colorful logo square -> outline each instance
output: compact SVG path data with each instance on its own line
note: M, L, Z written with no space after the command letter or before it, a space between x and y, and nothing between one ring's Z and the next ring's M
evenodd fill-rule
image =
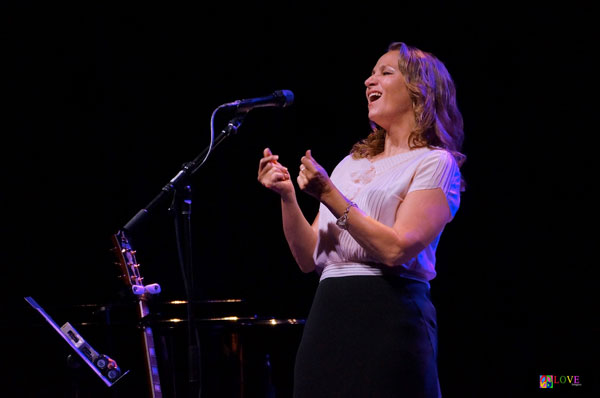
M540 388L544 388L545 389L549 388L552 389L553 387L553 379L552 375L540 375Z

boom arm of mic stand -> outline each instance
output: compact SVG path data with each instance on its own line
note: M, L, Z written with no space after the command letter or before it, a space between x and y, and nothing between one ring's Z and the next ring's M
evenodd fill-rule
M227 125L215 139L212 147L207 147L193 160L185 164L181 170L163 187L161 191L146 207L141 209L137 214L126 223L123 229L127 231L131 231L148 217L152 210L165 199L168 194L175 190L175 188L181 184L181 181L195 174L202 165L201 160L205 158L210 151L215 148L226 138L232 134L236 134L246 115L246 112L236 114L234 118L229 121Z

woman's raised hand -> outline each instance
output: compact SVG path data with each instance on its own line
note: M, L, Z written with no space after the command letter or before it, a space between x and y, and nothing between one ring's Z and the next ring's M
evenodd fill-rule
M325 169L315 161L311 154L311 150L307 150L305 154L301 159L300 172L297 181L301 190L321 201L322 197L334 188Z
M263 157L260 159L257 179L263 186L276 192L280 195L292 193L294 189L287 168L280 164L278 161L279 156L273 154L269 148L265 148L263 152Z

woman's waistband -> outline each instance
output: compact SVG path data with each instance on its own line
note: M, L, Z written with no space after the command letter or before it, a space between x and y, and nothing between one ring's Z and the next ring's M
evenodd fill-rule
M334 263L326 265L322 271L320 278L320 282L328 278L333 278L357 276L377 276L389 278L388 277L405 279L412 281L420 282L424 284L428 287L430 286L429 281L423 277L417 274L401 268L390 268L383 264L375 263L353 263L348 262L344 263Z

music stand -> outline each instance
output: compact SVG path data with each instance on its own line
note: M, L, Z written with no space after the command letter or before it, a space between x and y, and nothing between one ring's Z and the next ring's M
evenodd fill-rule
M34 309L38 311L47 322L63 339L81 359L85 363L89 366L96 375L109 387L113 385L130 371L122 372L118 366L116 366L116 362L107 356L99 353L90 346L68 321L61 328L32 297L29 296L24 298Z

